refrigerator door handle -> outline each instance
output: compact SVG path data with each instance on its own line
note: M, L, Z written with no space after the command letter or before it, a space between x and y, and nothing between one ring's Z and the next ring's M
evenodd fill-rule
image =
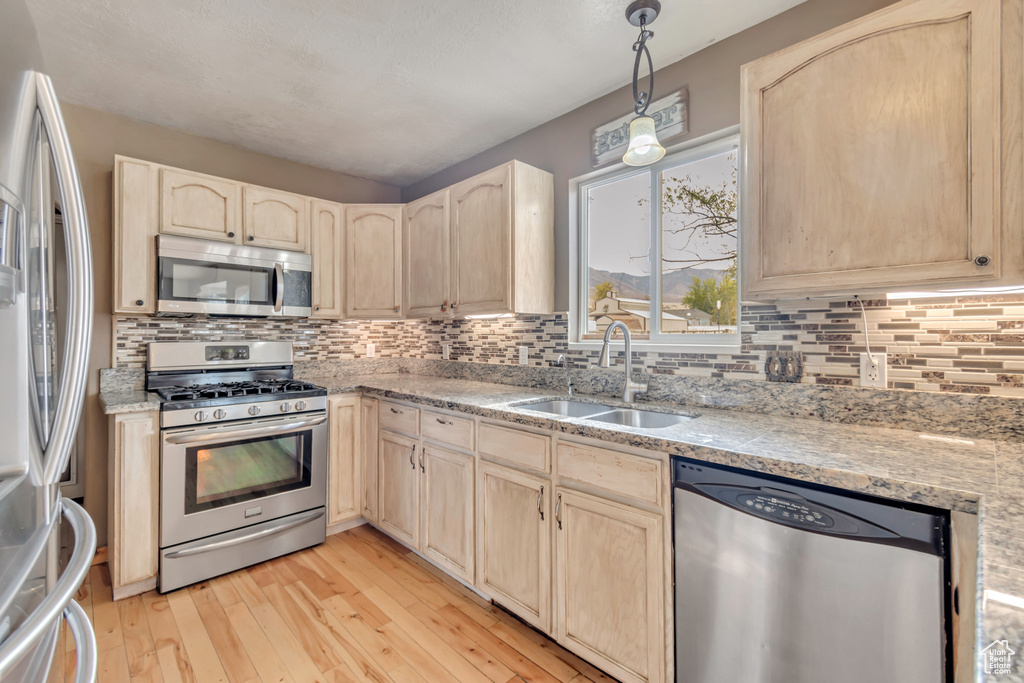
M51 81L47 75L36 73L37 105L50 142L60 197L67 249L68 288L67 339L52 430L48 440L43 471L33 477L38 485L56 484L66 466L74 443L85 391L93 310L93 277L87 219L83 194L71 147Z
M67 499L61 499L62 514L70 523L74 533L75 541L71 557L64 572L51 590L34 611L23 621L21 625L0 644L0 679L4 677L4 672L19 661L31 647L62 614L69 605L91 566L96 546L96 532L92 520L82 507Z
M76 653L76 666L75 683L92 683L96 680L97 668L97 645L95 635L87 616L79 604L73 598L64 610L63 616L69 627L75 643Z

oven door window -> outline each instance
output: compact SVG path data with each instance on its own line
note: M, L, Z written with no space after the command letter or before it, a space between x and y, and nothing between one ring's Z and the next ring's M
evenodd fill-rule
M221 263L213 263L162 256L159 260L159 299L165 300L257 305L275 305L273 286L274 270L270 268Z
M187 448L185 454L185 513L190 514L311 486L312 430L289 434L238 441L220 445L206 445Z

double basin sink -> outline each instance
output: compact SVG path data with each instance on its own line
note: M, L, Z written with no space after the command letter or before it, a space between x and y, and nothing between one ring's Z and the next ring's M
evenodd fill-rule
M613 424L638 428L655 429L671 427L692 420L692 416L681 415L636 409L622 408L594 403L569 400L552 400L520 405L519 407L565 418L580 418Z

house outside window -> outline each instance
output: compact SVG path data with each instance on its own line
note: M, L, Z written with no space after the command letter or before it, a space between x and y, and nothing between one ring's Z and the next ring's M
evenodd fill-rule
M654 165L640 169L623 168L574 180L577 202L573 249L574 282L571 315L571 342L583 348L600 341L611 322L622 321L634 337L652 350L708 352L735 350L739 345L738 266L738 135L730 133L674 153Z

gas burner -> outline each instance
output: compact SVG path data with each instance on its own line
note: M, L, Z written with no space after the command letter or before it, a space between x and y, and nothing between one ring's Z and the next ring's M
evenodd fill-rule
M169 402L202 400L224 398L261 396L314 391L320 388L315 385L300 381L283 379L279 380L269 379L261 380L185 386L170 386L157 389L158 396Z

